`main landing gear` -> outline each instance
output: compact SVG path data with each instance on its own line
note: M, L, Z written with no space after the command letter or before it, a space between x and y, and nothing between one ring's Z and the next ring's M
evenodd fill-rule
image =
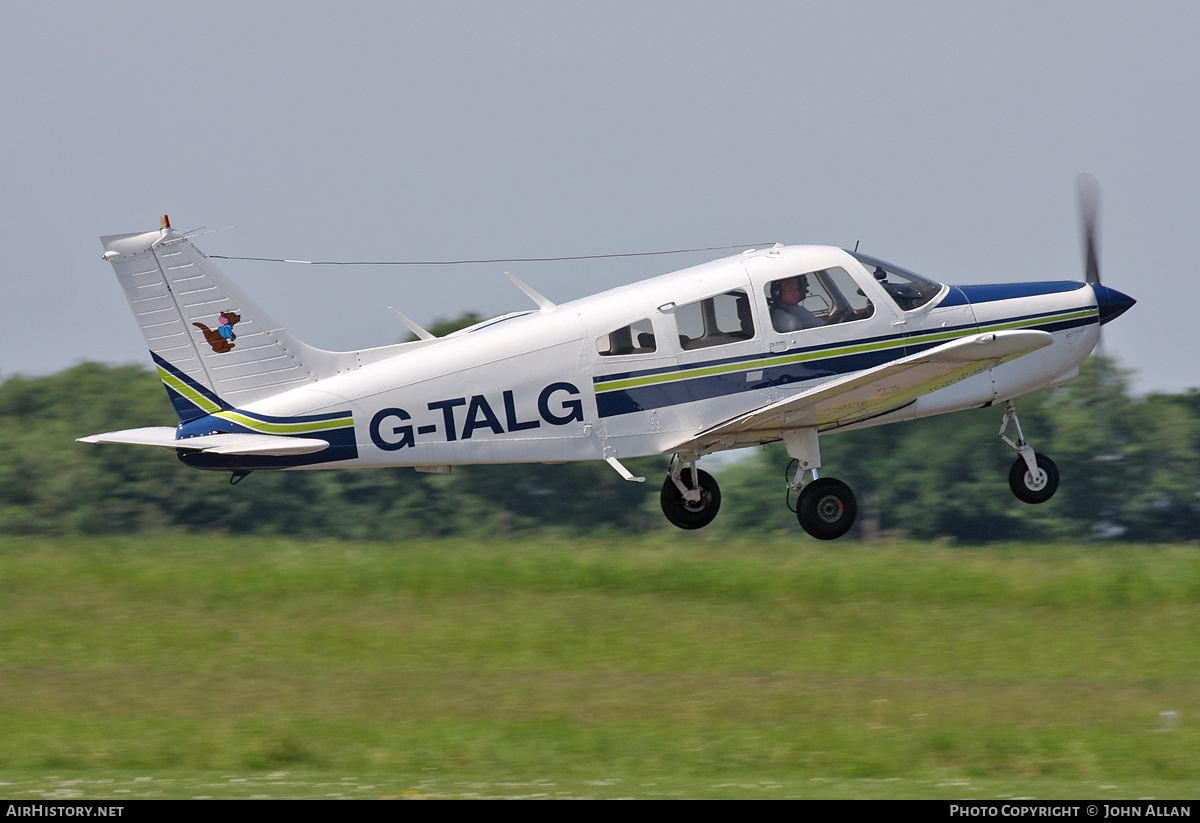
M816 470L812 469L813 479L802 487L799 480L804 472L797 467L796 478L788 482L789 509L792 491L798 491L799 495L794 510L800 525L806 533L818 539L829 540L839 538L848 532L857 518L857 503L855 495L847 484L834 478L816 476Z
M669 473L663 485L660 495L661 508L669 522L682 529L691 530L702 528L712 522L719 510L721 497L717 482L706 472L695 468L696 457L685 458L676 454L672 459ZM682 467L685 462L690 463L688 468Z
M858 510L856 496L847 484L834 478L818 476L820 460L816 428L783 431L783 441L792 460L785 474L789 507L793 510L802 529L811 536L823 540L837 539L848 533L856 521ZM663 512L672 524L683 529L693 530L709 525L719 512L721 496L717 482L707 473L696 468L697 455L676 454L672 459L669 473L662 487L660 500ZM1036 453L1024 439L1014 402L1007 401L999 437L1019 455L1009 471L1009 484L1014 494L1022 501L1033 504L1045 502L1056 493L1059 482L1058 469L1049 457ZM1013 441L1005 435L1010 424L1016 424L1017 440ZM791 502L793 492L798 495L793 509ZM806 472L812 476L804 483Z
M851 489L843 481L816 476L820 462L816 431L812 429L784 432L784 440L796 471L792 474L790 465L787 486L789 505L792 491L799 493L795 510L800 526L812 536L825 541L844 536L851 529L857 517L857 501ZM660 494L660 503L665 516L675 526L689 530L701 528L711 522L718 513L721 497L717 483L709 474L695 467L695 455L674 455ZM801 485L804 472L811 472L812 478L808 483Z
M792 491L799 494L794 510L801 528L816 539L831 540L845 535L853 526L857 516L857 502L854 494L848 485L837 479L817 476L821 464L817 430L813 428L784 431L783 438L787 453L792 459L786 472L789 509ZM812 473L809 483L802 483L805 472Z
M1009 471L1009 481L1010 487L1016 497L1026 503L1037 504L1049 500L1057 490L1059 482L1059 474L1055 463L1047 456L1035 453L1031 446L1024 439L1014 403L1010 399L1006 404L1006 408L999 434L1000 439L1019 455ZM1009 438L1005 434L1010 423L1015 423L1018 437L1015 442Z

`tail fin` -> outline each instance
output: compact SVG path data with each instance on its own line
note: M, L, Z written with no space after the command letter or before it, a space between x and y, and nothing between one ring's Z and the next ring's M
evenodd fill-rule
M195 247L185 236L170 228L164 217L162 230L102 237L106 258L112 265L129 302L180 420L184 422L221 410L241 406L358 366L355 352L326 352L304 344L286 331L233 284L204 253Z

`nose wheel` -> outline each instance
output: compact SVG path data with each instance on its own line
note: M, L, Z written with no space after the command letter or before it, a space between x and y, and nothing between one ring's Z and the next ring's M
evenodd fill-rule
M1038 472L1031 471L1024 457L1018 457L1010 469L1009 478L1010 487L1016 497L1026 503L1037 504L1049 500L1057 490L1059 482L1059 474L1055 463L1047 456L1040 454L1034 454Z
M1054 462L1045 455L1036 453L1024 439L1014 403L1010 400L1006 404L1006 409L999 435L1002 441L1019 454L1009 472L1009 481L1010 487L1016 497L1026 503L1035 504L1046 502L1056 493L1059 483L1059 472ZM1015 442L1004 434L1011 423L1016 425L1018 438Z

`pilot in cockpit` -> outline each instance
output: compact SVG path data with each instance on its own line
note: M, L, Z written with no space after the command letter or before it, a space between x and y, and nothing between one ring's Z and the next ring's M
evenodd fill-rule
M824 326L823 322L810 311L800 304L808 294L807 276L800 275L773 282L770 288L770 313L774 329L778 332L787 332Z

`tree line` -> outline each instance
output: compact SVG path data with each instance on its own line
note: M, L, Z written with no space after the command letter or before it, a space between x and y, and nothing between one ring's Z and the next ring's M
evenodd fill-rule
M0 533L112 535L170 530L237 535L273 534L392 541L439 536L477 536L544 531L615 535L672 529L658 511L658 488L666 471L667 457L627 461L632 470L647 477L645 485L625 482L604 463L540 464L456 467L451 475L420 474L410 469L256 472L234 487L226 474L188 470L168 451L148 447L79 445L74 438L108 430L173 424L175 418L157 376L144 368L86 363L47 377L9 377L0 387ZM1200 391L1132 397L1126 375L1107 362L1094 357L1074 382L1019 399L1023 431L1037 450L1055 459L1062 479L1054 499L1035 507L1015 500L1006 482L1015 454L999 441L1000 407L822 437L823 473L847 481L858 495L861 517L851 537L883 533L973 543L1018 539L1162 542L1200 539ZM722 513L704 532L719 536L788 533L806 541L785 501L784 474L789 459L780 447L764 447L735 462L700 461L722 484Z

